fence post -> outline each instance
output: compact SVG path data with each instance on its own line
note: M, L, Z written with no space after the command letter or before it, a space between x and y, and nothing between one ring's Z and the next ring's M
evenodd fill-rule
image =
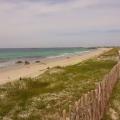
M63 110L63 113L62 120L101 120L103 116L104 112L106 108L107 103L109 99L113 89L118 80L118 79L120 76L120 61L118 64L114 66L112 70L110 71L108 75L105 76L103 80L99 83L95 90L93 90L89 92L87 93L89 94L85 94L78 100L80 101L75 102L75 103L72 107L70 104L69 108L69 112L68 116L69 116L67 119L67 115L66 110Z
M118 51L119 55L119 61L120 59L120 51Z
M66 110L63 110L63 120L66 120L66 116L67 118L66 114Z

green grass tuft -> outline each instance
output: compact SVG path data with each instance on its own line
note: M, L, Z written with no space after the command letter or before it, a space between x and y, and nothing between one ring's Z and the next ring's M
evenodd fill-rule
M48 69L45 73L36 78L32 79L33 78L26 78L10 83L0 86L0 119L2 119L6 117L13 120L39 120L44 118L42 117L48 115L48 120L53 120L50 115L55 115L60 111L64 109L68 109L69 104L73 104L75 100L77 100L85 93L95 88L98 82L102 80L103 76L108 73L111 69L117 62L118 61L111 59L113 60L107 59L109 60L99 59L91 59L84 62L75 65L64 67L57 67Z

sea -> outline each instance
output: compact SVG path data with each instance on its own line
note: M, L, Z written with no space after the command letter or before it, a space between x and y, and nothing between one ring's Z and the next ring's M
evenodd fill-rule
M21 60L36 60L42 58L53 58L57 57L68 56L76 54L84 53L85 52L89 52L89 51L94 49L90 48L86 48L80 47L75 48L71 47L73 48L0 48L0 67L3 67L15 64L16 61Z

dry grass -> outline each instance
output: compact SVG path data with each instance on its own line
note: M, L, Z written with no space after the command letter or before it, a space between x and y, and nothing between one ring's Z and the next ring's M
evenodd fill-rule
M69 104L75 103L73 102L78 99L85 93L95 88L97 83L102 80L103 76L110 71L111 68L117 63L116 58L116 56L114 56L114 60L106 59L106 60L102 57L99 59L91 59L81 63L75 65L64 67L57 67L50 69L43 74L38 77L33 79L29 78L25 78L21 80L20 80L0 86L0 120L42 120L46 115L48 120L54 120L53 117L57 115L57 113L64 109L64 108L67 109ZM108 53L105 54L110 54L112 51ZM103 56L107 58L108 56Z

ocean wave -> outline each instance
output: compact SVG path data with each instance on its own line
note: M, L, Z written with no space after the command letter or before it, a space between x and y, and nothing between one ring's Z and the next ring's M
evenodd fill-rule
M78 55L90 52L90 50L86 50L88 51L79 51L72 53L64 53L59 55L53 56L49 56L46 58L50 58L50 59L54 58L65 57L73 55Z

